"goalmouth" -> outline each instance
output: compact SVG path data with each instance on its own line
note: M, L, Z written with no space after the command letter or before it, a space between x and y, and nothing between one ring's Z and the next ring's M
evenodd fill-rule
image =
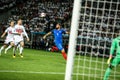
M72 19L71 24L71 30L69 39L68 56L65 75L65 80L103 80L105 72L109 65L107 64L107 60L109 56L111 47L112 40L117 37L120 36L120 0L74 0L73 9ZM109 79L113 80L117 80L120 79L120 72L120 68L119 67L115 67L111 72ZM74 54L78 53L77 54L77 55Z

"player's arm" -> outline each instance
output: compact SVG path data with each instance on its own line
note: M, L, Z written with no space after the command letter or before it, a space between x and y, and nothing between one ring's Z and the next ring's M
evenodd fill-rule
M28 42L29 40L29 38L26 31L25 30L24 26L23 28L23 32L27 39Z
M110 51L109 59L107 60L107 64L110 64L112 57L114 53L114 51L116 47L116 42L117 41L113 40Z
M49 32L43 36L43 40L44 39L48 36L52 34L52 32Z
M13 29L12 32L12 34L17 35L21 35L21 33L16 32L16 29Z
M12 32L12 34L17 35L21 35L21 33L16 32Z
M6 34L8 31L8 27L3 34L2 33L1 38L3 38Z
M8 32L4 32L1 36L2 39L6 34Z
M68 34L69 34L71 33L63 29L63 33Z

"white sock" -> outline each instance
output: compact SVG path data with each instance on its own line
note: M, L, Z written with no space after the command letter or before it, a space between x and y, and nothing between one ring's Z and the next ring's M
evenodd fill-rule
M17 51L19 49L20 51L20 45L18 45L17 47Z
M13 54L15 50L15 49L14 47L13 50Z
M19 48L20 51L21 48L20 44L18 48Z
M20 53L21 55L23 51L23 47L20 47Z
M16 54L16 48L14 46L13 50L13 54Z
M2 46L0 50L2 51L4 48L4 46Z
M5 50L6 50L6 51L12 47L10 44Z

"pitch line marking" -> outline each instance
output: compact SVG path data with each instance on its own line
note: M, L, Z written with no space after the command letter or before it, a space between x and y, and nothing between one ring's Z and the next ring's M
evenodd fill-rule
M39 74L57 74L64 75L66 73L62 72L41 72L29 71L21 71L9 70L0 70L0 73L5 73L3 72L8 73L26 73Z
M64 72L39 72L35 71L37 72L33 71L21 71L9 70L0 70L0 73L24 73L37 74L52 74L56 75L54 74L60 75L64 75L66 73ZM77 73L73 73L73 75L77 75L86 76L91 75L91 77L95 77L94 74L83 74ZM116 75L114 76L119 77L120 75ZM102 74L97 74L99 76ZM99 78L101 77L96 77ZM112 74L111 76L113 76Z

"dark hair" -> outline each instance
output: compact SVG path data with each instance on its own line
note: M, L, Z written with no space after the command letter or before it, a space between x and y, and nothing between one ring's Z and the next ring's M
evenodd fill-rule
M23 19L19 18L18 21Z
M56 25L60 25L61 27L61 23L57 23Z
M12 22L16 22L13 20L11 20L10 23Z
M15 21L11 20L9 24L11 24L11 22L14 22L15 24Z

